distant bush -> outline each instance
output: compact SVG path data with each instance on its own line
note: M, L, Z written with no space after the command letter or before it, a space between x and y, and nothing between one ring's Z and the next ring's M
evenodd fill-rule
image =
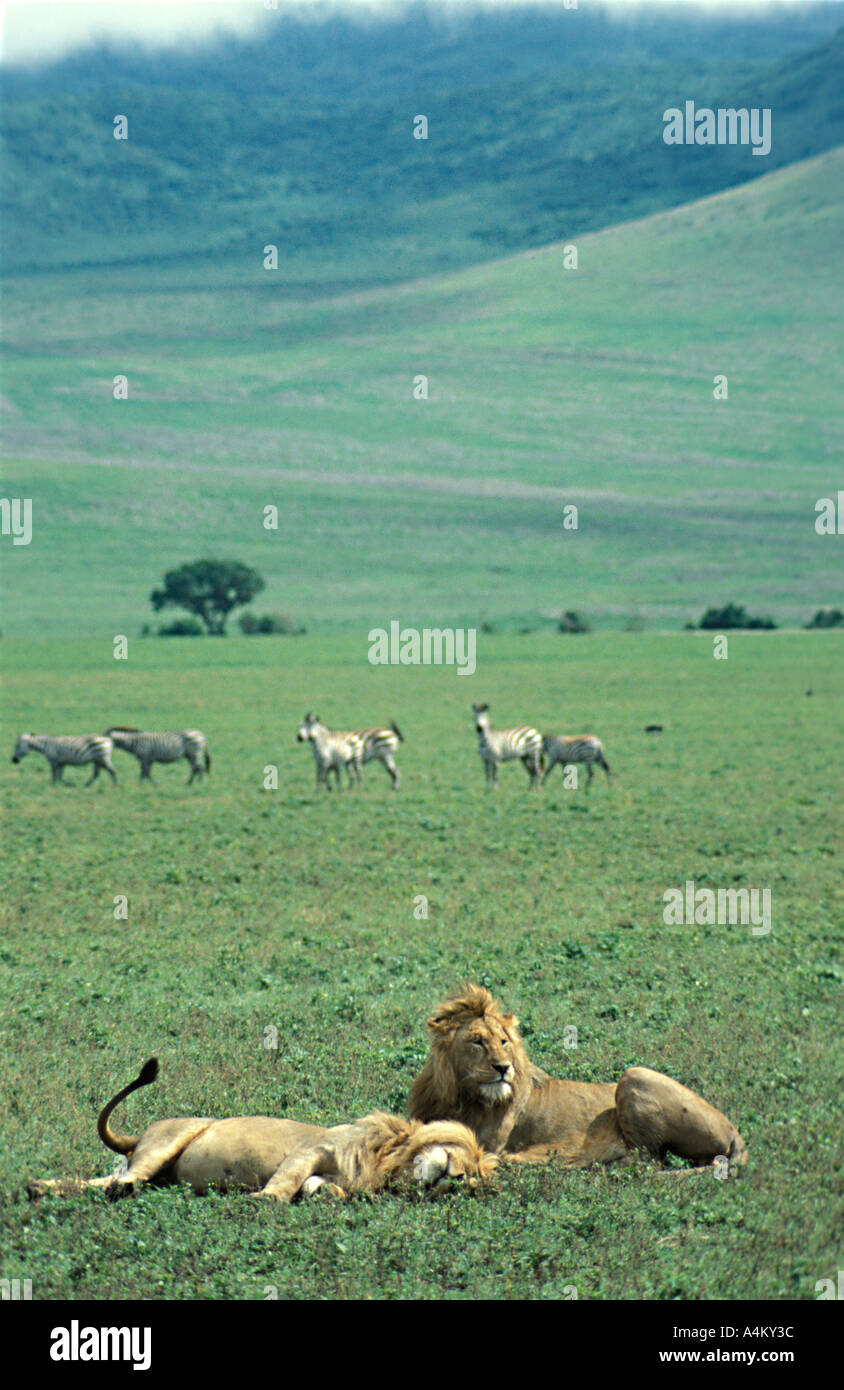
M157 635L161 637L179 637L188 636L192 637L204 635L203 625L197 619L191 618L175 619L170 625L159 627Z
M632 616L625 621L624 630L631 633L637 633L642 632L645 628L645 620L639 616Z
M710 608L704 614L699 623L700 629L724 631L732 629L773 630L778 626L772 619L748 616L745 607L731 602L721 608Z
M587 619L575 611L570 610L565 612L558 625L558 630L565 633L588 633L592 630L591 625Z
M299 620L285 614L277 614L257 615L247 611L239 617L238 623L244 635L304 635L307 630Z
M823 629L844 626L844 613L838 609L819 609L805 626L808 629Z

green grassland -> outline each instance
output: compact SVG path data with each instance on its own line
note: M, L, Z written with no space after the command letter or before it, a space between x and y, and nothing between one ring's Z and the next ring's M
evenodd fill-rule
M573 1283L582 1298L806 1298L841 1265L840 933L840 640L833 634L735 634L722 662L705 635L480 636L476 676L435 668L370 667L364 635L130 643L129 661L114 662L108 640L2 643L8 654L0 746L9 752L20 728L103 729L112 721L205 729L214 763L208 780L187 788L185 766L158 768L153 785L140 785L135 760L115 754L121 784L81 787L87 772L71 769L55 790L42 757L0 767L7 830L0 981L4 1083L0 1100L0 1273L33 1280L33 1297L262 1299L269 1285L283 1298L557 1298ZM169 1113L283 1113L332 1124L377 1106L400 1110L426 1050L424 1021L436 1000L466 977L488 984L521 1017L531 1055L554 1074L606 1081L636 1062L669 1071L724 1109L744 1133L752 1158L742 1178L658 1177L652 1164L583 1172L505 1168L482 1194L383 1196L267 1210L238 1195L200 1199L176 1190L148 1190L113 1208L98 1196L28 1205L22 1187L30 1177L108 1173L113 1161L95 1135L97 1108L154 1053L162 1060L160 1081L119 1112L128 1129ZM534 795L520 766L503 767L499 792L486 794L468 705L485 698L499 723L528 718L549 731L595 730L603 737L617 780L565 791L559 772ZM380 766L368 764L360 793L315 794L311 754L294 739L305 708L348 727L393 716L403 729L401 792L393 796ZM662 893L689 878L702 887L770 887L773 925L767 937L738 926L665 926ZM129 896L129 921L114 921L114 894ZM262 790L265 765L279 766L279 790ZM578 1028L577 1050L563 1049L564 1027ZM414 918L414 897L428 897L428 920ZM268 1027L278 1028L278 1048L265 1047Z
M259 606L292 612L309 623L474 622L576 608L618 625L632 612L672 625L732 598L792 623L841 598L836 539L814 533L815 501L836 492L844 394L836 342L842 307L840 265L844 148L696 204L577 239L579 268L565 271L561 245L398 287L313 296L285 287L285 276L236 262L206 270L200 259L180 287L158 285L155 269L74 272L10 281L5 294L3 495L33 497L33 541L3 552L4 636L136 633L151 614L146 600L165 569L211 551L252 563L269 581ZM112 400L114 374L129 376L129 400ZM578 532L562 528L563 505L579 506ZM728 376L729 400L713 399L713 377ZM264 507L279 507L279 530L264 530ZM429 399L412 398L418 373L429 376Z

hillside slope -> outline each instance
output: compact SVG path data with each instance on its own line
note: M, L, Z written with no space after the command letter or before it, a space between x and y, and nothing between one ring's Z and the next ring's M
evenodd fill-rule
M282 90L258 79L249 97L195 65L180 86L101 72L97 85L30 91L6 98L3 115L5 188L4 262L7 269L170 261L181 276L186 262L260 258L265 243L277 244L288 274L301 281L393 282L523 249L690 201L844 142L844 109L840 94L844 41L843 30L805 53L739 60L729 44L726 59L709 34L697 53L657 59L634 48L625 61L573 64L560 37L542 62L530 44L508 64L467 58L467 73L454 67L459 45L442 45L418 71L384 73L384 80L333 81L319 70L309 90L299 90L299 69L288 64ZM689 99L701 106L772 108L773 149L762 159L745 146L671 147L663 143L663 111ZM413 139L413 119L422 112L430 123L427 140ZM129 139L112 139L114 114L127 116ZM368 54L376 77L384 68L383 54Z
M133 271L46 275L16 281L6 294L6 494L33 497L36 520L32 545L4 551L5 632L134 632L150 616L146 597L164 568L212 550L254 563L269 580L263 608L292 610L309 622L478 621L572 606L617 619L634 612L672 623L732 597L785 618L804 617L820 604L842 600L836 539L815 535L814 503L839 487L842 385L838 351L844 151L840 149L690 206L578 239L579 268L565 270L561 245L398 287L315 298L286 291L282 275L243 269L224 287L205 284L201 265L186 288L155 290ZM129 401L114 402L110 383L118 371L130 378ZM562 507L571 501L581 509L576 533L562 529ZM280 507L279 530L263 529L263 507ZM727 375L729 400L713 400L714 377ZM428 400L413 399L416 375L429 377Z

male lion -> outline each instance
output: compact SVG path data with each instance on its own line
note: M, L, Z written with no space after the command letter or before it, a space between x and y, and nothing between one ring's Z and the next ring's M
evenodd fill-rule
M617 1083L595 1084L553 1079L530 1062L518 1030L518 1018L503 1013L487 989L470 984L439 1006L428 1022L434 1041L424 1068L411 1087L407 1111L413 1119L426 1122L448 1118L468 1124L486 1149L517 1161L539 1161L553 1155L563 1157L567 1166L577 1167L624 1158L635 1148L662 1158L668 1151L702 1165L724 1156L740 1165L747 1161L747 1148L737 1130L721 1112L673 1079L644 1067L628 1068Z
M140 1183L186 1183L197 1193L235 1188L287 1203L299 1195L309 1195L325 1184L336 1196L345 1196L347 1190L380 1191L406 1172L429 1188L449 1178L466 1177L471 1184L492 1174L497 1158L484 1152L467 1126L453 1122L423 1123L376 1111L352 1123L329 1128L264 1115L219 1120L207 1117L166 1119L153 1123L138 1137L116 1135L109 1126L110 1113L133 1091L154 1082L159 1068L155 1057L146 1063L138 1077L107 1103L98 1119L98 1134L109 1149L131 1157L125 1173L89 1180L46 1180L30 1183L28 1190L33 1199L51 1192L64 1196L75 1195L87 1188L101 1188L109 1198L130 1195Z

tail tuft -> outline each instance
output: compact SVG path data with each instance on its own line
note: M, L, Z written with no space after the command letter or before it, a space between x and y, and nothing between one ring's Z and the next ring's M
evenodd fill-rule
M400 730L395 722L391 720L391 727L399 739L399 740L403 742L404 738Z
M205 768L206 772L210 772L211 764L211 759L210 754L206 748L204 751L204 758Z
M150 1085L156 1080L159 1069L158 1058L152 1057L145 1063L134 1084L135 1086L140 1087Z

